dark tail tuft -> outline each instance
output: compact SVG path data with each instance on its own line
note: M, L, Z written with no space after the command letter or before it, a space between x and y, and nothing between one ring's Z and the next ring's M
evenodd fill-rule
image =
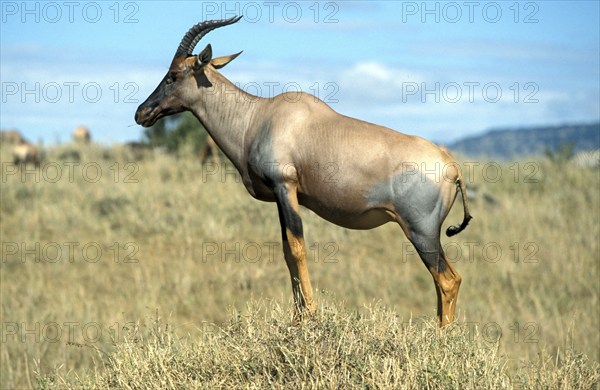
M460 190L463 201L464 215L464 219L460 225L453 225L447 228L446 235L449 237L453 236L459 233L466 228L469 222L473 218L470 214L468 204L466 191L466 187L461 179L457 180L457 184Z
M472 216L468 215L463 221L460 225L453 225L448 227L446 231L446 235L449 237L453 236L459 233L466 228L469 222L472 218Z

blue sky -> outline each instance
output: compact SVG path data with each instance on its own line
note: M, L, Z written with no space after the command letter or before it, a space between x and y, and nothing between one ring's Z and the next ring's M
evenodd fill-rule
M446 2L401 1L374 2L358 1L261 1L239 2L209 1L106 1L39 2L1 1L1 128L19 128L31 141L49 143L69 140L73 127L88 125L97 141L107 143L139 139L143 129L133 121L134 111L161 80L184 33L196 22L242 14L246 17L236 24L210 32L197 47L196 52L211 42L215 56L245 52L221 72L249 92L263 96L298 90L318 95L338 112L445 143L492 128L596 121L600 119L600 10L598 1L468 1Z

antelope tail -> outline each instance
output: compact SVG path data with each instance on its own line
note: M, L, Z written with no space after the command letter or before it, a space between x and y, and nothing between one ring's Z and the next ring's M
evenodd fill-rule
M459 225L453 225L448 227L445 234L449 237L453 236L459 233L466 228L468 224L472 217L469 211L468 201L467 198L466 187L461 177L456 182L459 190L460 190L463 202L464 214L463 222Z

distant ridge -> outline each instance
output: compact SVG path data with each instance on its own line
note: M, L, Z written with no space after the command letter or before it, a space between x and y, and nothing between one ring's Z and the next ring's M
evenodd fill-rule
M494 129L480 135L463 138L447 146L453 151L468 156L483 156L506 159L537 155L543 155L546 150L557 150L560 146L574 142L574 153L600 149L600 122L589 124L572 124L512 129Z

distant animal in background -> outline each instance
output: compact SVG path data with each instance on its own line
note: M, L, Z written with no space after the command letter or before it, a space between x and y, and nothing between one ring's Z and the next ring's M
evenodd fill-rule
M210 158L214 164L220 164L220 154L219 149L217 145L211 136L207 136L207 138L199 153L199 158L201 163L209 162Z
M25 140L21 134L18 130L4 130L0 131L0 142L3 144L19 144L23 142L25 142Z
M16 165L25 165L29 163L33 163L36 167L40 165L41 161L41 155L40 151L38 147L25 141L13 147L13 163Z
M78 143L84 143L86 144L91 142L91 135L90 131L87 127L81 126L74 128L73 135L73 140Z

